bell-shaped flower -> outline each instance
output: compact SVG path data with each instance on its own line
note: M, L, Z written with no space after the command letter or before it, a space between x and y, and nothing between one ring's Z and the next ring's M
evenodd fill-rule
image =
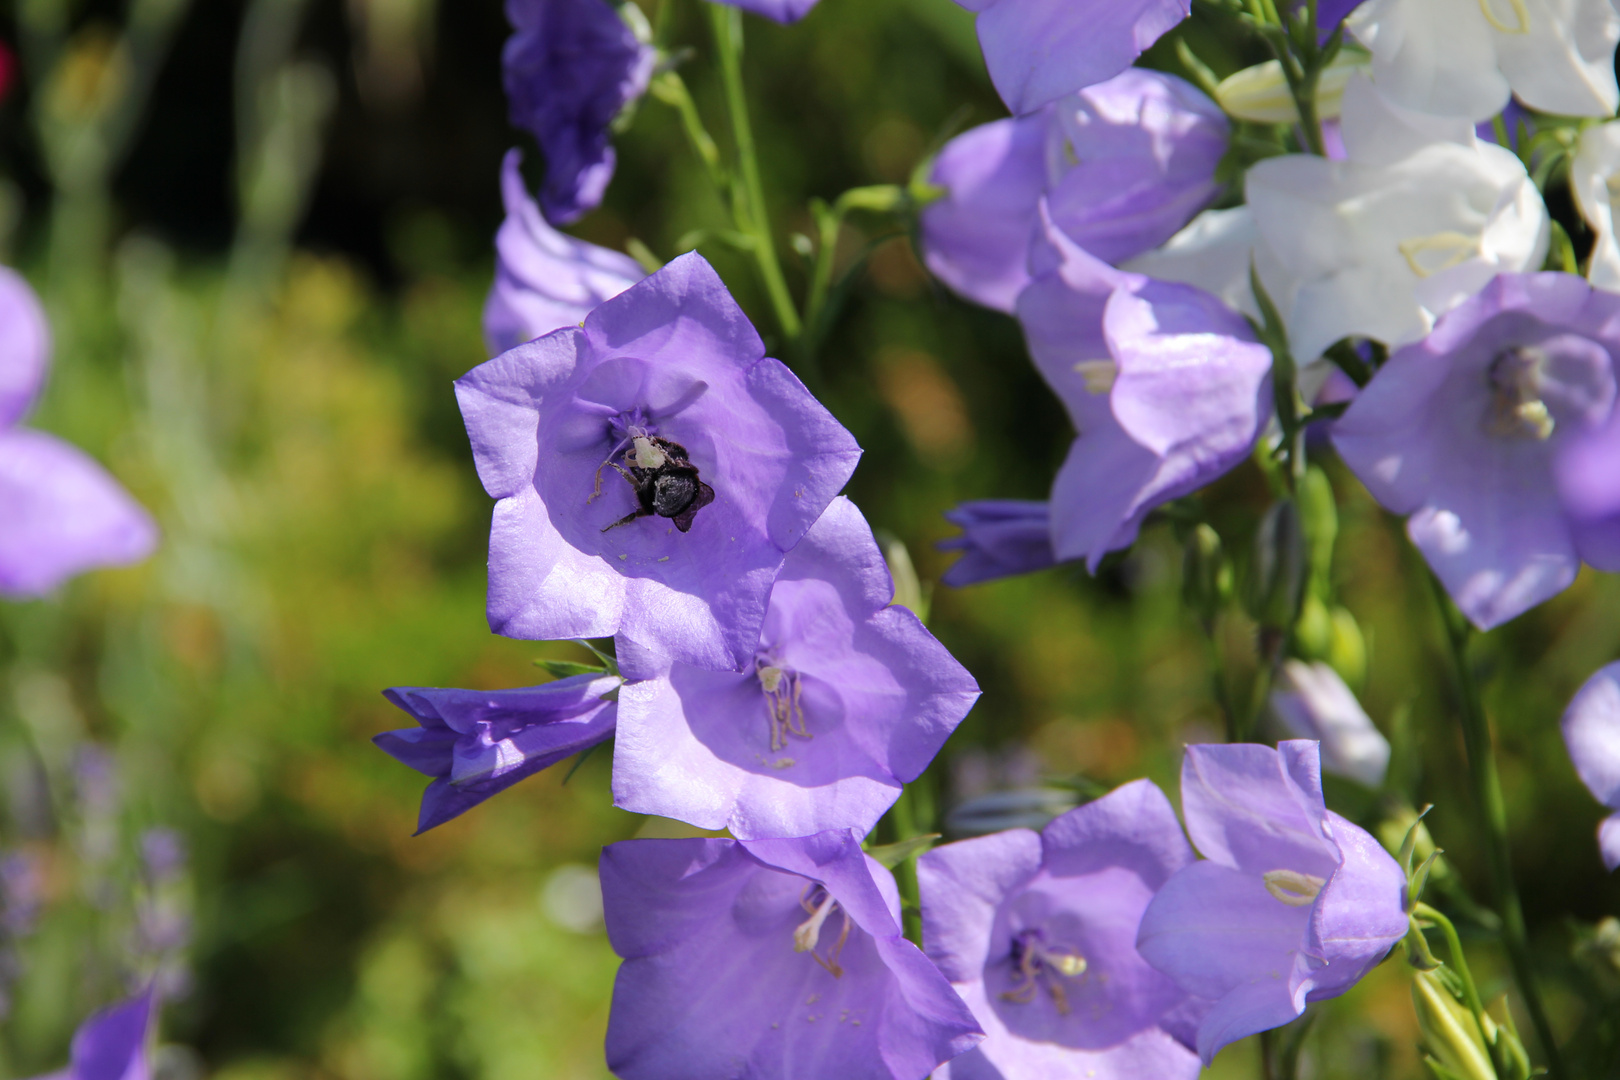
M1205 858L1176 872L1154 896L1142 918L1137 944L1145 959L1191 995L1215 1002L1198 1024L1196 1046L1206 1066L1229 1042L1291 1022L1303 1012L1307 1003L1341 995L1371 969L1408 930L1404 873L1392 857L1365 831L1325 808L1316 743L1301 740L1281 742L1276 749L1250 744L1188 746L1181 773L1182 813L1192 843Z
M1586 277L1597 287L1620 293L1620 244L1616 237L1616 205L1620 200L1620 121L1588 127L1580 135L1577 151L1570 162L1570 186L1580 211L1595 235Z
M546 217L555 224L568 224L599 204L614 171L616 159L608 128L623 109L647 90L657 53L641 41L608 0L506 0L506 15L514 30L503 49L502 66L511 123L535 136L546 158L546 173L539 200Z
M1354 694L1332 667L1322 662L1308 663L1291 659L1284 664L1279 683L1270 698L1271 709L1283 726L1295 737L1319 741L1322 771L1349 778L1370 788L1378 788L1383 782L1392 753L1389 743L1368 716Z
M1518 157L1505 148L1478 142L1466 121L1421 120L1386 103L1364 78L1356 77L1346 88L1342 126L1348 161L1298 154L1265 159L1250 170L1245 185L1261 242L1269 249L1276 270L1260 267L1269 292L1279 279L1294 291L1291 302L1279 308L1287 325L1293 356L1301 363L1312 361L1339 338L1358 334L1398 346L1423 337L1437 316L1479 290L1496 273L1539 269L1548 246L1548 216L1540 195Z
M1575 116L1611 117L1620 103L1614 68L1615 47L1620 40L1620 15L1608 0L1366 0L1345 22L1351 33L1373 53L1373 77L1386 95L1408 108L1435 115L1460 117L1476 123L1502 112L1512 94L1536 111Z
M908 784L922 773L980 695L974 679L905 607L892 604L894 583L868 524L853 503L839 496L782 563L752 663L742 672L711 671L667 661L621 635L618 652L628 683L621 692L613 778L614 802L626 811L667 816L743 838L801 836L836 828L868 833Z
M1602 570L1620 571L1620 536L1615 529L1575 530L1553 475L1564 445L1606 423L1614 410L1620 349L1620 296L1594 289L1581 278L1560 273L1502 275L1441 319L1427 339L1394 353L1334 426L1333 440L1342 458L1388 511L1408 516L1407 532L1464 613L1482 630L1496 626L1557 594L1572 583L1583 559Z
M1031 261L1037 277L1019 298L1018 316L1035 363L1066 407L1079 434L1051 489L1053 553L1058 561L1085 558L1093 572L1105 553L1130 545L1151 509L1198 489L1246 459L1271 413L1270 352L1255 341L1249 324L1217 298L1198 289L1114 270L1072 242L1045 216L1045 240Z
M1576 434L1561 447L1554 461L1554 475L1563 507L1578 549L1587 563L1607 569L1620 568L1620 464L1620 408L1615 408L1604 426Z
M987 1035L983 1042L936 1073L936 1080L1019 1080L1026 1077L1091 1077L1100 1080L1192 1080L1201 1072L1198 1058L1162 1026L1188 1010L1188 994L1145 961L1136 948L1138 926L1152 896L1174 874L1194 859L1166 796L1150 781L1138 780L1056 818L1038 832L1016 829L935 848L918 859L918 869L926 951L967 1002Z
M729 839L629 840L605 847L600 867L606 929L613 948L624 960L616 979L606 1042L608 1067L620 1080L711 1080L720 1077L778 1080L831 1076L846 1080L915 1080L971 1047L982 1035L971 1013L931 961L901 935L899 898L891 874L864 853L849 832L827 832L804 838L739 841Z
M150 989L131 1000L97 1011L86 1018L76 1031L70 1046L70 1063L66 1069L37 1078L37 1080L150 1080L154 1073L149 1044L157 1013L156 993Z
M961 6L976 13L978 36L993 84L1014 115L1024 115L1077 91L1112 78L1131 66L1140 54L1189 15L1192 0L956 0Z
M581 674L534 687L494 691L400 687L384 691L387 699L417 720L419 726L375 735L374 744L401 762L432 778L421 802L417 834L450 820L524 778L612 737L615 725L615 705L610 696L621 685L618 677Z
M1028 283L1028 252L1039 224L1038 203L1045 194L1052 218L1073 241L1104 262L1116 263L1154 248L1172 236L1217 193L1214 171L1226 150L1229 126L1219 107L1190 83L1167 74L1132 68L1111 79L1085 89L1037 113L984 125L950 141L937 159L930 178L948 194L922 211L921 232L924 258L932 271L961 295L995 309L1013 312L1018 292Z
M502 165L501 184L506 216L496 236L496 275L482 315L484 335L491 357L563 327L577 325L600 303L620 293L646 275L638 263L627 255L571 237L551 227L527 191L520 168L521 151L509 150Z
M1562 719L1562 730L1571 760L1579 777L1598 800L1613 812L1600 823L1598 837L1602 858L1610 872L1620 867L1620 663L1611 663L1598 671L1585 683L1572 700Z
M47 594L69 577L92 568L122 565L145 559L155 547L158 534L152 519L100 465L74 446L46 433L15 426L25 417L42 388L49 362L50 336L45 314L30 286L16 272L0 266L0 509L0 596L29 597Z
M963 554L941 577L943 584L958 587L1041 570L1057 564L1052 545L1050 504L1042 501L1012 500L980 500L964 503L945 513L946 519L963 530L962 534L939 542L936 547L944 551L959 551Z
M488 614L491 628L508 636L545 640L625 634L687 664L738 671L753 663L771 587L784 558L848 480L861 453L853 438L779 361L765 357L763 342L708 263L691 252L592 310L581 327L566 327L484 363L455 384L480 477L497 504L491 533Z

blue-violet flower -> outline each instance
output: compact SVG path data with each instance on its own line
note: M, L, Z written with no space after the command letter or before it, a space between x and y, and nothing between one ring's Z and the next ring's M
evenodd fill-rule
M963 530L961 535L941 540L936 546L943 551L961 551L961 557L946 570L941 579L945 585L959 587L1040 570L1056 565L1052 542L1050 504L1043 501L1001 499L970 501L944 513L945 518Z
M1603 667L1583 685L1571 702L1562 720L1564 738L1577 774L1596 798L1613 812L1601 822L1598 832L1599 846L1605 864L1610 871L1620 868L1620 661Z

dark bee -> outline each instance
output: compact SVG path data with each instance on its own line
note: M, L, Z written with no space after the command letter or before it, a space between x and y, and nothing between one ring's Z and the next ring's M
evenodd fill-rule
M638 501L638 508L627 516L603 528L604 532L646 516L658 516L670 519L682 533L689 531L697 511L713 502L716 495L711 487L700 480L698 468L690 462L686 449L678 443L652 435L634 435L631 448L625 453L625 465L608 461L632 486Z

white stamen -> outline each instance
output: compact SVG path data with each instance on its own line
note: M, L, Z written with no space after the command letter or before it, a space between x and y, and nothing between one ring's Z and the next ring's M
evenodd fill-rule
M1093 395L1101 395L1110 392L1118 376L1118 367L1115 361L1108 359L1098 359L1077 362L1073 366L1073 370L1082 377L1086 391Z
M842 927L838 939L825 956L814 951L818 945L822 927L834 910L840 910L835 899L823 890L823 897L819 905L812 906L809 900L810 895L823 887L811 883L801 898L801 905L811 916L794 929L794 950L799 953L810 952L813 959L835 978L840 978L844 972L837 960L851 933L851 921L847 912L843 912Z
M1267 872L1262 876L1265 888L1276 899L1289 906L1307 906L1313 904L1325 883L1325 879L1293 870L1280 869Z
M1480 254L1480 238L1451 230L1445 230L1401 241L1397 246L1410 269L1418 278L1424 279L1466 262ZM1424 255L1434 255L1433 261L1419 259Z
M1507 34L1521 35L1528 34L1530 19L1525 0L1508 0L1517 25L1509 25L1499 18L1494 9L1494 0L1479 0L1479 6L1487 22L1497 31Z

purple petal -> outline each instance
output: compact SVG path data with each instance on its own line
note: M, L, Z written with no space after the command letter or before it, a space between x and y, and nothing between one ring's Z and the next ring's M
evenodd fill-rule
M594 308L646 276L638 264L626 255L570 237L550 227L526 189L520 169L521 151L509 150L502 165L501 184L506 216L496 236L497 262L496 277L485 306L483 320L485 340L493 356L561 328L578 325Z
M1606 867L1611 872L1620 868L1620 812L1603 819L1599 826L1598 833L1600 850Z
M150 989L132 1000L94 1013L81 1024L72 1040L70 1077L74 1080L148 1080L151 1072L146 1050L148 1036L155 1018L156 1004L155 992Z
M1192 841L1202 855L1217 863L1257 875L1281 868L1329 879L1337 867L1340 856L1322 827L1326 814L1316 756L1316 744L1300 740L1280 743L1277 749L1255 744L1200 744L1187 747L1181 773L1183 815Z
M568 224L599 203L614 170L615 159L608 127L624 107L645 92L656 58L655 50L641 43L605 0L506 0L506 14L515 31L503 49L503 77L513 124L534 134L545 154L547 169L540 200L548 219L558 224Z
M1382 784L1390 758L1391 748L1337 672L1324 662L1286 661L1278 688L1271 693L1271 709L1290 733L1299 738L1319 741L1322 770L1345 776L1374 789Z
M1049 503L1023 500L979 500L961 504L944 514L944 518L963 529L963 535L942 540L935 546L942 551L961 551L963 556L946 571L941 580L946 586L959 587L1036 571L1056 565L1056 558L1052 548Z
M769 18L781 23L792 23L802 18L815 6L816 0L712 0Z
M1312 973L1309 1000L1321 1000L1343 993L1376 965L1407 932L1410 920L1405 909L1406 877L1399 864L1369 833L1329 810L1326 825L1344 860L1322 889L1314 906L1304 950L1328 963Z
M1575 772L1597 800L1612 809L1620 809L1620 661L1606 666L1589 678L1573 698L1562 719L1562 731Z
M1119 74L1161 36L1188 16L1191 0L957 0L962 6L978 13L977 30L991 78L1004 101L1015 114L1027 114L1062 97Z
M1125 784L1105 796L1064 813L1052 821L1041 833L1046 869L1058 876L1081 876L1111 865L1126 868L1141 878L1150 890L1160 887L1167 878L1194 860L1194 854L1164 793L1149 780L1143 779Z
M708 828L727 828L738 838L806 835L828 829L869 830L898 796L901 785L919 776L976 700L979 692L971 677L907 610L891 606L892 580L866 521L847 499L837 498L786 560L774 587L755 663L742 673L706 671L678 663L665 674L626 686L621 694L614 780L615 804L635 812L675 817ZM807 735L778 736L759 667L773 667L790 680Z
M1620 467L1620 409L1616 409L1604 426L1574 436L1563 444L1554 460L1555 477L1563 508L1571 526L1576 546L1583 560L1598 569L1610 572L1620 572L1620 479Z
M48 320L38 298L24 278L10 268L0 267L0 431L21 420L29 410L43 382L48 365L51 344Z
M1029 283L1028 252L1038 221L1037 205L1046 188L1049 115L1045 111L1025 117L1004 119L977 127L949 141L935 162L929 181L946 189L945 197L923 209L920 220L924 259L930 270L955 292L988 308L1013 313L1019 292Z
M373 738L376 745L406 765L434 778L424 795L419 821L418 834L461 814L526 777L612 737L617 706L604 697L620 686L619 678L585 674L530 688L488 691L403 687L384 692L390 701L416 718L422 727L383 733Z
M986 836L954 842L932 850L919 857L917 865L921 896L925 947L928 955L952 982L965 983L980 980L990 955L992 932L996 910L1008 896L1027 883L1042 867L1042 841L1040 835L1029 829L1012 829Z
M23 429L0 431L0 506L6 507L5 519L0 522L0 594L21 597L47 594L70 576L95 568L130 564L150 555L159 535L151 518L98 463L73 446L44 433Z

